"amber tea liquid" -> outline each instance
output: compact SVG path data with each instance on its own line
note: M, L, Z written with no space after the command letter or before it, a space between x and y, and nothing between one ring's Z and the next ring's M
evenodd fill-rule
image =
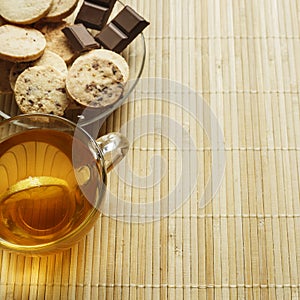
M81 180L81 184L91 191L86 195L78 184L78 174L72 162L72 154L73 136L59 131L43 129L37 129L19 133L9 138L0 144L0 239L15 245L28 246L33 246L48 243L63 237L80 225L86 217L90 215L97 200L98 193L97 189L102 182L101 173L98 166L95 162L95 157L84 144L77 148L82 164L86 183ZM85 195L94 198L88 201ZM84 169L89 165L88 172Z

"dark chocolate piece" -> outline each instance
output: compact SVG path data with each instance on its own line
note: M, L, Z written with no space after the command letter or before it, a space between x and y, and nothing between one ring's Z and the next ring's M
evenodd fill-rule
M101 43L104 48L112 50L118 53L122 51L128 44L128 36L124 33L116 26L112 23L109 23L101 32ZM95 40L97 37L96 35Z
M90 0L92 1L84 1L76 17L75 22L76 23L82 23L88 28L99 30L101 30L106 24L110 15L116 0L104 1Z
M96 42L94 38L89 32L83 24L75 24L66 27L62 29L63 32L68 39L71 45L74 50L80 52L97 48L99 48L99 44Z
M149 24L149 22L148 22L129 6L125 6L122 10L122 11L111 21L131 38L135 37L146 28Z
M95 36L95 39L105 48L119 53L123 51L150 23L147 21L129 6L125 6L113 20L103 28L103 30Z

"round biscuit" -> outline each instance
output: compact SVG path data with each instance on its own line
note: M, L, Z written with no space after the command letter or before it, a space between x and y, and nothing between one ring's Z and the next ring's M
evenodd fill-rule
M127 69L122 61L122 66L125 70L125 77L124 75L119 67L115 62L115 58L118 57L117 63L119 63L119 54L108 56L106 51L104 52L97 49L82 55L76 59L70 68L67 76L66 83L67 92L71 99L84 106L91 107L104 107L112 105L118 101L122 95L129 71L127 70L128 66L125 60L124 60L127 66Z
M37 21L46 15L49 11L51 7L52 0L25 0L27 1L21 0L13 0L13 4L11 0L0 0L0 14L3 18L12 23L19 24L31 24Z
M60 72L54 67L47 65L37 66L28 68L22 73L21 73L17 79L14 90L15 94L15 99L20 109L24 113L40 113L53 114L61 116L63 115L65 110L68 106L70 101L68 99L66 95L65 82L65 75Z
M35 29L31 28L26 28L17 26L9 24L5 24L7 25L0 26L0 59L8 60L15 62L25 62L34 60L39 58L43 53L46 46L46 40L42 33Z
M45 17L44 20L48 22L58 22L71 15L76 8L78 3L78 0L52 0L53 2L51 7L48 13Z
M124 58L124 57L117 53L113 51L105 49L96 49L92 51L89 53L90 57L101 58L101 59L110 61L114 63L118 67L121 72L123 76L123 79L125 83L128 81L129 77L129 68L128 64Z
M9 75L9 80L11 88L14 89L15 83L17 79L17 78L23 71L29 67L41 65L50 65L54 67L59 71L66 75L68 71L67 66L63 59L57 54L51 51L46 49L41 57L37 60L31 62L17 63L12 66Z

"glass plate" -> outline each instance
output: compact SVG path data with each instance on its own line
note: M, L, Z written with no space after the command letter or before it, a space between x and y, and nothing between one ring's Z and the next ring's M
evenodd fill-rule
M115 104L107 108L98 109L94 108L90 109L72 108L66 110L64 117L76 123L80 123L80 126L85 126L93 123L97 121L103 120L122 104L127 99L134 89L140 78L144 67L146 52L146 47L143 32L121 53L129 65L130 74L129 79L125 87L123 95ZM7 119L21 113L16 103L12 94L7 95L0 95L0 119ZM125 6L121 1L116 1L110 20Z

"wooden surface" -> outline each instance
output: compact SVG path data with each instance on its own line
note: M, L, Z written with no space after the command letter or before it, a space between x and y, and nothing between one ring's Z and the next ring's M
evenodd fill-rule
M108 206L107 214L101 216L90 234L78 245L65 252L43 257L25 257L0 251L0 299L218 299L300 299L300 208L299 195L300 153L300 98L300 3L296 0L155 0L125 0L152 23L145 31L147 54L143 78L130 100L105 121L102 132L123 130L131 142L127 161L131 171L123 178L116 172L110 173L108 202L114 195L120 200L116 206ZM224 135L226 164L225 172L216 195L204 208L199 208L199 199L211 175L213 149L207 135L194 117L194 111L181 109L191 100L191 93L186 93L179 104L175 106L172 91L168 91L165 99L152 97L156 87L149 78L155 77L177 82L200 95L202 100L195 105L197 112L206 103L215 115ZM181 175L189 177L192 183L193 160L181 161L183 150L191 155L196 152L200 169L195 189L191 189L189 198L175 211L160 219L154 216L145 222L141 211L126 210L121 203L156 203L179 186L178 192L169 198L169 207L184 200L180 197L186 186L182 186ZM173 143L163 129L172 132L174 119L180 131L186 130L197 147L193 150L190 143ZM150 164L154 156L165 161L161 166L154 158L152 166L160 166L158 183L144 186L143 178L147 177L151 184L154 174ZM149 127L156 129L147 135L139 135ZM137 176L136 186L128 176ZM118 210L117 219L109 213Z

